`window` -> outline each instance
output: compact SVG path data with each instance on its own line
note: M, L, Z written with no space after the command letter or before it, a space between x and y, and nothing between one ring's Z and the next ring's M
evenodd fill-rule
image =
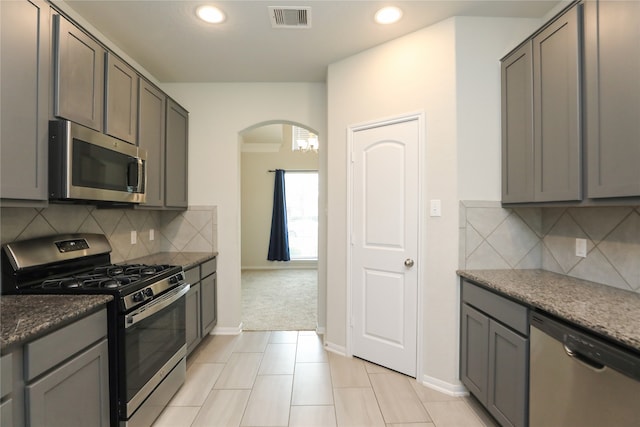
M286 198L289 245L291 260L317 260L318 252L318 172L285 172L285 178Z

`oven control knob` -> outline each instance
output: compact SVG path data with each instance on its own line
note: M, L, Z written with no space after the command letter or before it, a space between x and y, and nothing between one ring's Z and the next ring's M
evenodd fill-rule
M145 296L149 298L152 297L153 297L153 290L151 288L147 288L143 290Z
M132 298L134 302L139 302L143 301L144 297L142 292L138 292L134 294L133 294Z
M172 276L169 278L169 282L172 284L176 284L182 279L182 275L181 274L177 274L177 275Z

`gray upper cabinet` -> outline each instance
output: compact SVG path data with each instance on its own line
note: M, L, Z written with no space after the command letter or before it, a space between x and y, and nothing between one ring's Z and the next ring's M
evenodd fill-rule
M165 126L166 104L166 95L144 79L140 79L139 91L138 130L138 146L147 150L146 171L147 175L145 207L163 207L165 185L164 181L165 147Z
M579 16L580 6L574 6L559 17L533 38L534 136L534 155L535 201L565 201L582 199L581 181L582 181L580 101L580 33Z
M165 151L166 155L165 168L165 207L186 208L188 205L187 159L188 149L188 112L173 100L169 98L167 102L166 125L166 147Z
M60 15L54 15L54 107L54 116L65 118L98 131L103 131L104 72L104 65L105 49L94 39Z
M528 202L534 198L533 159L533 145L532 56L531 41L524 44L503 60L501 65L502 87L502 199L505 203Z
M138 123L138 83L139 79L136 71L123 61L110 52L106 57L106 86L105 90L106 96L106 112L104 129L105 133L135 145L137 141Z
M587 197L594 198L640 196L640 1L586 1L584 15L585 48L584 79L587 163Z
M36 201L43 204L48 198L47 175L47 163L50 74L50 7L45 1L33 0L31 1L0 1L0 53L3 59L0 63L1 88L0 161L0 196L5 207L7 199Z
M581 93L581 38L580 34L581 5L575 5L559 16L502 60L502 203L561 202L582 200Z

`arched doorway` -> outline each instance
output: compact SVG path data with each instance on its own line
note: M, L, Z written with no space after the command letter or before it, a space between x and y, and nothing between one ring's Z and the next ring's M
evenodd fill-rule
M315 330L317 326L318 294L317 268L318 264L318 177L319 161L317 132L304 125L287 121L272 121L255 124L239 133L240 154L241 206L241 243L242 321L244 330ZM267 260L273 204L274 172L277 168L285 171L287 211L291 260L284 262Z

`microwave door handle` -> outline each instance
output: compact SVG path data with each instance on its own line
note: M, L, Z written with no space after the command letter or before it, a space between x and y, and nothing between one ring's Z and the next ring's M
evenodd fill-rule
M134 192L140 192L142 183L141 184L140 179L143 175L143 170L144 166L141 158L133 158L128 167L128 175L127 179L128 183L128 186L134 190Z
M188 292L190 288L190 283L185 283L172 291L134 312L126 316L125 321L125 328L128 328L158 312L172 304L178 300Z

